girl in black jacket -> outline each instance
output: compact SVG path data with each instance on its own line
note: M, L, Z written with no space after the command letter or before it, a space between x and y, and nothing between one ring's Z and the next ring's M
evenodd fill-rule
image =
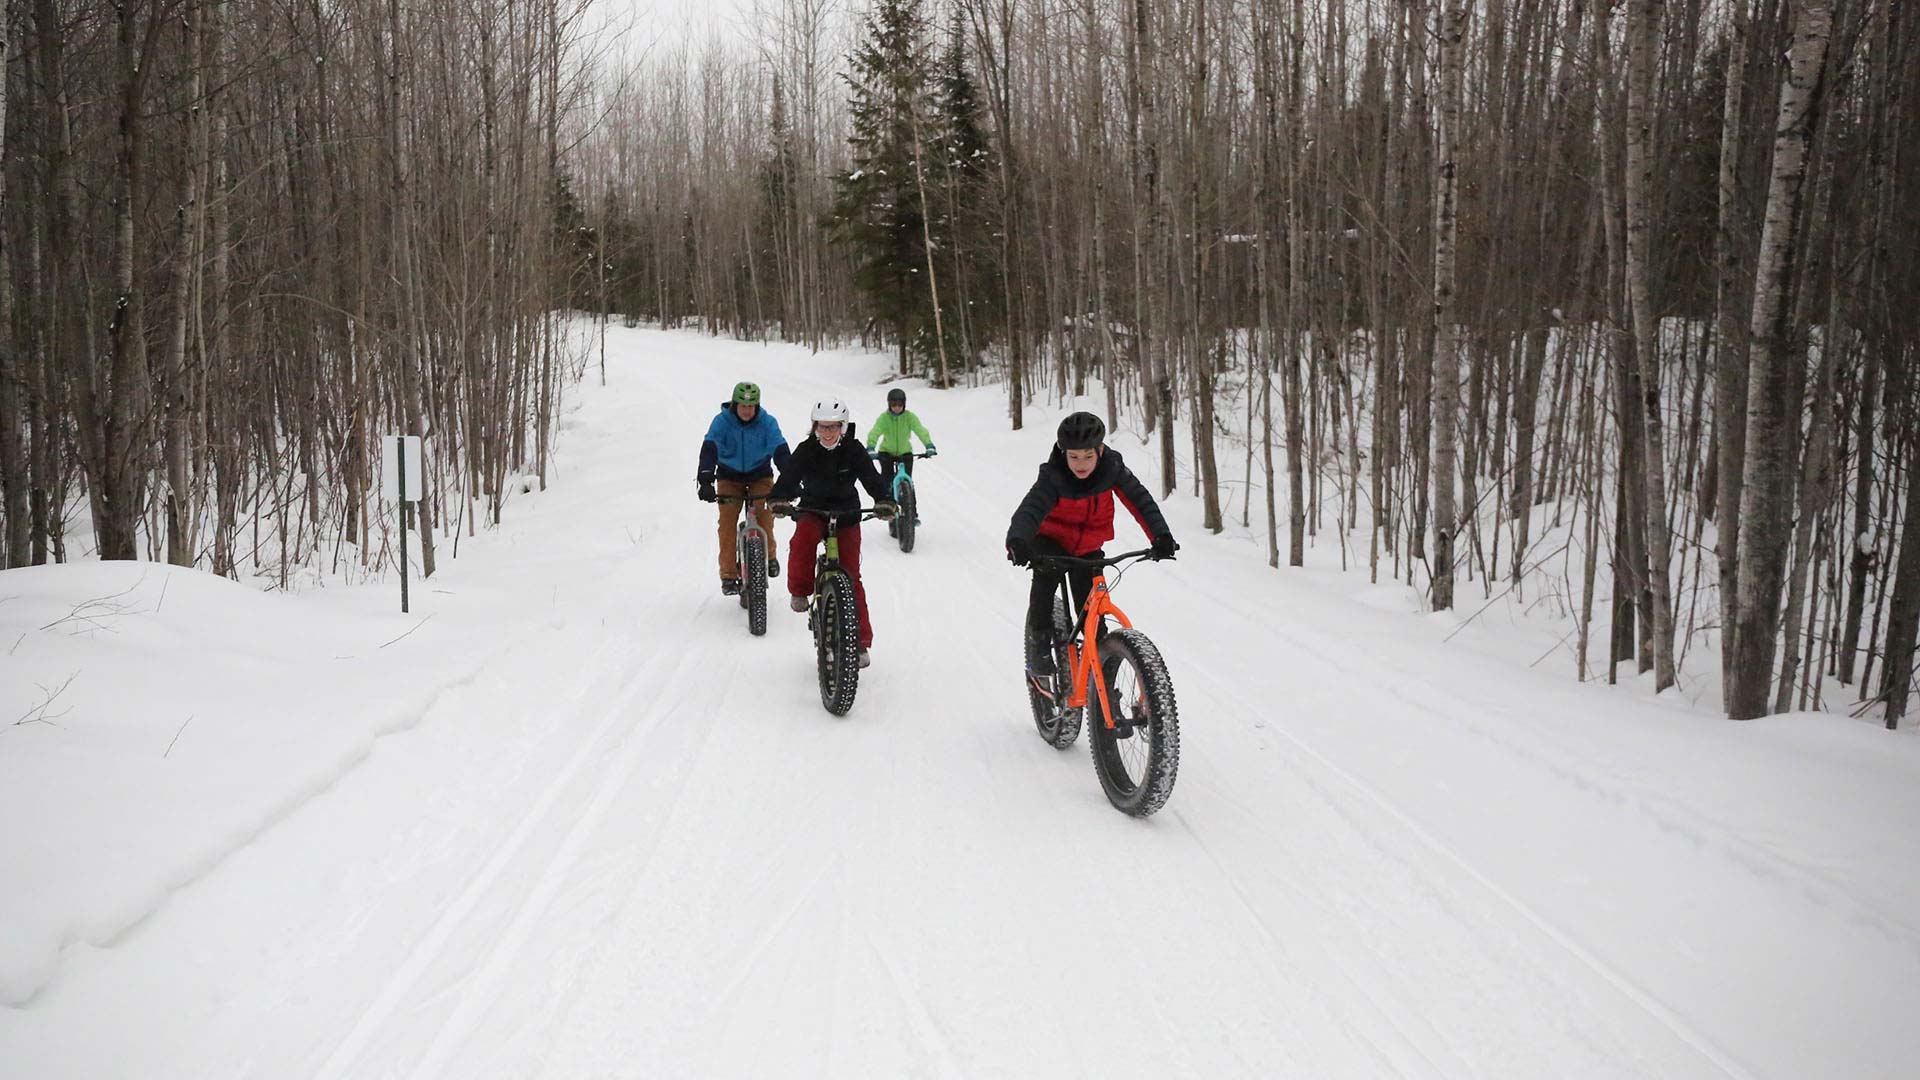
M876 516L889 521L897 509L865 449L850 435L847 407L837 399L817 401L812 412L813 433L797 447L771 494L775 509L792 506L796 497L801 508L833 513L841 566L854 583L860 631L860 667L868 667L873 635L859 563L861 502L855 486L864 487L874 501ZM815 555L826 534L826 522L818 515L798 515L790 547L787 578L791 610L805 613L815 582Z

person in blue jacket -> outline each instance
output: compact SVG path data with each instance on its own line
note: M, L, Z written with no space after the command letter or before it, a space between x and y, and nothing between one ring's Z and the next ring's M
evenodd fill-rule
M775 416L760 407L760 390L756 384L742 381L736 385L731 396L711 423L701 446L697 478L699 499L714 503L722 495L735 497L720 503L718 519L719 567L722 594L736 596L742 589L736 551L736 530L742 495L769 495L774 485L774 469L786 470L791 454ZM768 537L768 575L779 576L778 546L773 541L773 516L766 500L756 504L756 517Z

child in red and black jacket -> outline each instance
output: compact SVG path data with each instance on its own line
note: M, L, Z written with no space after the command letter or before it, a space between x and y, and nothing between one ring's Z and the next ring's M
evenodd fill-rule
M1056 447L1012 518L1005 542L1008 560L1019 566L1028 566L1035 555L1065 555L1090 558L1104 558L1103 544L1114 538L1114 500L1117 495L1151 540L1154 559L1172 559L1179 547L1151 493L1125 465L1120 454L1104 446L1105 424L1093 413L1077 412L1063 419L1057 431ZM1028 669L1033 676L1046 677L1055 674L1051 636L1053 596L1058 595L1063 575L1069 582L1077 617L1084 608L1094 574L1092 568L1068 570L1034 569L1026 626Z

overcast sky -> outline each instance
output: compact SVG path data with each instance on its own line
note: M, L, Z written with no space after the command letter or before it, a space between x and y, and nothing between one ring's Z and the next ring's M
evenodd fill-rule
M591 0L584 24L605 34L626 34L629 51L638 43L657 41L676 41L686 37L701 39L711 30L727 38L745 38L753 0Z

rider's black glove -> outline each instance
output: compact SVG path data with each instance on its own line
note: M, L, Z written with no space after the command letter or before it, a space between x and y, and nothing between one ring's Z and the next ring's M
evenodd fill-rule
M717 501L717 496L714 481L710 479L700 479L698 483L698 497L703 501L711 503Z
M1179 546L1170 533L1155 537L1152 542L1152 556L1154 560L1168 560L1175 559Z
M1030 564L1033 552L1031 542L1025 539L1017 537L1011 537L1006 542L1006 552L1008 560L1016 566L1024 567Z

